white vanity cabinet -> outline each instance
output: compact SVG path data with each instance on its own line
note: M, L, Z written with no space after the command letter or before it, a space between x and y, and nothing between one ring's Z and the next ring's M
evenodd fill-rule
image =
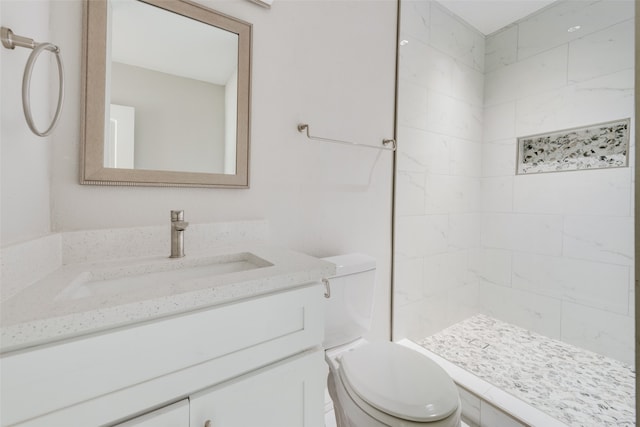
M324 409L317 403L325 397L323 393L326 374L319 375L323 370L324 351L318 350L289 358L283 361L193 394L189 398L119 424L112 427L297 427L320 427Z
M326 375L316 375L318 369L322 370L323 352L317 351L285 362L261 371L203 391L190 397L190 427L298 427L323 426L323 408L316 403L323 399Z
M118 424L113 427L189 427L189 399L185 399L178 402L159 409L152 412L135 418L126 422Z
M204 427L207 420L211 420L210 426L245 427L259 426L298 427L321 427L323 423L323 394L326 372L321 345L323 337L323 290L320 284L314 283L266 295L254 297L140 324L130 325L83 337L6 354L0 357L1 383L0 421L2 427L17 426L99 426L108 425L170 427L194 426ZM188 410L184 423L179 421ZM172 424L174 415L180 424Z

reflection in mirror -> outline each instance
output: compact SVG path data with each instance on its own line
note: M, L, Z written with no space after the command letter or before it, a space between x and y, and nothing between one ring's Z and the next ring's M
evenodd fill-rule
M249 86L251 26L191 2L154 0L86 1L85 20L85 127L83 183L248 187ZM140 23L144 23L144 30L140 31Z
M131 110L122 126L134 133L121 135L121 117L110 116L110 133L105 137L108 148L118 153L121 142L130 156L127 164L136 169L164 170L235 174L235 100L237 89L237 57L238 35L135 0L111 0L110 29L111 52L110 93L111 108ZM188 138L184 138L182 123L190 123ZM204 52L216 52L216 55L205 55ZM134 150L127 149L132 141ZM140 31L141 21L146 29ZM105 157L105 168L110 165ZM226 132L227 127L233 132Z

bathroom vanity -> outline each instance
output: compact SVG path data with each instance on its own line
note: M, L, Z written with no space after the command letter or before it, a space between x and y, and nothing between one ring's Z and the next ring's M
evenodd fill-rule
M1 426L90 426L109 425L166 427L263 426L322 426L326 371L321 344L323 337L323 290L320 280L334 273L334 265L291 251L262 246L221 248L179 260L157 257L132 260L83 263L64 266L2 303L2 352L0 362L2 373Z

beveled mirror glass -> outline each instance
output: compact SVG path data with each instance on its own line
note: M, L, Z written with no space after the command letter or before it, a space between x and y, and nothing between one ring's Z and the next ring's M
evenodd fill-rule
M83 157L81 183L109 185L201 186L247 188L248 184L251 38L251 25L192 2L180 0L86 0L85 7L83 66Z

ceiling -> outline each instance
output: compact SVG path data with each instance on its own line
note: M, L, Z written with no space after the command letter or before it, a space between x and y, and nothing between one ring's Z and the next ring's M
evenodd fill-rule
M111 60L168 74L202 81L224 86L236 70L237 62L238 36L234 33L204 23L142 2L131 0L112 0L108 3L111 7Z
M485 35L488 35L514 22L519 20L548 5L556 0L438 0L441 4Z
M172 14L133 0L111 0L113 18L120 30L113 33L112 59L116 61L222 85L226 83L235 68L237 43L235 35L222 30L212 31L210 26ZM554 2L554 0L438 0L441 4L484 34L488 35ZM219 51L224 50L230 53L220 56L201 54L202 52ZM198 66L186 68L183 64L198 64ZM141 31L140 22L144 22L144 31ZM178 60L167 61L168 58L182 58ZM183 57L194 52L195 56ZM223 63L220 58L229 58ZM171 33L165 28L172 28ZM199 42L196 47L194 40Z

